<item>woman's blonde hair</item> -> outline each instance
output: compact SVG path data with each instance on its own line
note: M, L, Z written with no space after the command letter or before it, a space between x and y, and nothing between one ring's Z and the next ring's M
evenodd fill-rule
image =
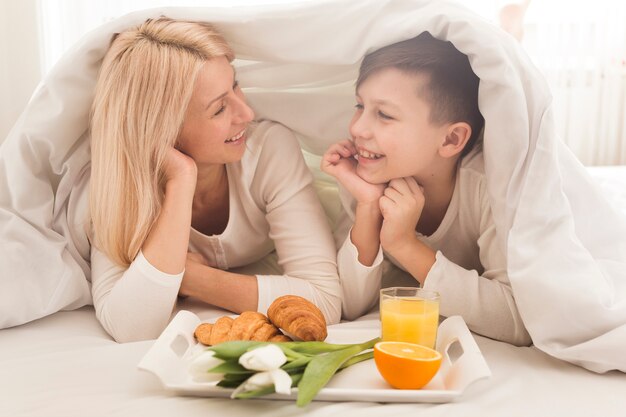
M163 199L163 168L168 149L176 144L193 90L197 74L207 60L224 56L231 62L235 55L222 35L208 24L160 18L151 20L115 36L104 59L96 86L95 97L91 111L91 154L90 211L94 235L92 243L113 261L122 266L128 266L137 255L160 211Z

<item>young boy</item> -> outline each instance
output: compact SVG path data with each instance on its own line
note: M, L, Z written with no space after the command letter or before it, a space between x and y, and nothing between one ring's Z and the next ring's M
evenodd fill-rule
M353 320L376 306L381 283L383 254L393 263L408 272L422 287L439 292L441 297L440 313L445 316L462 315L471 330L485 336L519 345L528 345L531 341L518 312L507 274L506 255L499 249L487 193L482 154L476 143L485 122L478 108L478 78L471 69L468 58L448 42L437 40L426 32L415 38L384 47L366 56L362 62L356 86L356 110L350 125L351 139L332 145L323 157L322 170L335 178L351 197L341 199L353 225L338 253L338 264L343 293L343 316Z

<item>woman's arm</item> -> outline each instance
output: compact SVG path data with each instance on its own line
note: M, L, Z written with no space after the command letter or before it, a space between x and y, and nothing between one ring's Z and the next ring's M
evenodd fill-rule
M169 320L176 301L183 274L167 274L157 269L147 261L141 251L127 269L114 263L102 252L92 246L91 251L91 290L97 318L106 331L118 342L130 342L157 338L166 326Z
M183 296L189 296L221 308L238 313L246 311L256 311L258 303L258 288L256 276L228 272L212 267L201 255L194 253L188 253L184 277L181 285L179 294Z
M166 273L175 274L183 272L186 262L192 215L192 204L195 191L197 176L197 168L193 160L172 147L169 151L165 165L165 172L166 180L164 201L156 221L142 246L143 253L147 260L156 268Z
M312 185L312 176L305 164L298 142L290 131L277 124L271 124L263 133L263 143L257 148L260 153L251 183L246 185L255 201L242 201L242 204L252 204L251 210L264 209L269 231L269 238L273 241L283 275L248 275L219 270L196 256L190 255L180 293L235 312L253 310L265 313L270 304L278 297L288 294L298 295L308 299L319 307L329 324L336 323L340 320L341 299L336 266L336 252L327 218ZM246 230L238 230L240 239L246 239ZM238 219L228 219L236 223ZM247 273L252 268L245 268Z
M165 194L161 210L137 257L127 269L112 263L107 256L96 248L92 248L91 257L91 268L92 294L97 317L107 332L119 342L123 342L156 338L161 332L169 320L176 298L185 266L191 222L191 207L195 190L197 170L194 161L173 148L169 150L165 168Z
M266 217L269 227L269 236L274 243L279 263L284 275L257 275L259 300L258 307L259 311L265 311L274 299L282 295L291 294L303 296L317 305L323 312L329 325L339 322L341 314L341 296L336 263L336 248L327 218L313 186L313 177L304 160L300 146L292 132L275 123L266 133L267 137L263 145L251 191L265 206Z

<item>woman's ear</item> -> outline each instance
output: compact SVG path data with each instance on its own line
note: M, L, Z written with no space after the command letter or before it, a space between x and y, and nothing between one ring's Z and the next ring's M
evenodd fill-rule
M471 136L472 130L470 125L465 122L458 122L448 126L445 138L439 149L439 155L445 158L449 158L461 153Z

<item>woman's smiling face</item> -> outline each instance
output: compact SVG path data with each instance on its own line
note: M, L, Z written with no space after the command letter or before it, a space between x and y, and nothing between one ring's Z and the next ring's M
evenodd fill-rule
M237 161L241 159L245 150L246 134L246 128L254 117L253 111L247 104L244 96L235 79L234 69L225 57L219 57L206 62L198 74L179 137L177 148L194 159L197 164L220 164Z
M427 87L428 76L424 74L409 74L395 68L386 68L372 74L358 86L356 97L357 103L355 113L350 124L350 132L358 152L357 174L370 183L387 183L392 179L413 176L418 179L432 175L439 145L445 140L448 124L438 126L430 122L430 105L423 97L423 90Z

